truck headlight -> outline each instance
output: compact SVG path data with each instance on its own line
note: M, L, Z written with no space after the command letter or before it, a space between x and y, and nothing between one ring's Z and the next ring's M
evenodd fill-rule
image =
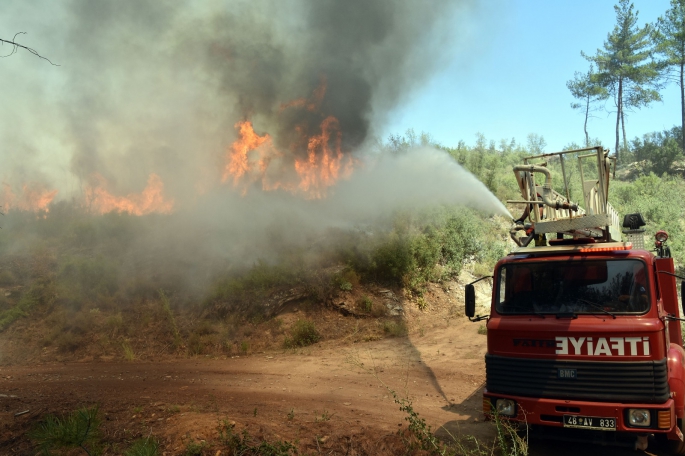
M628 409L628 421L631 426L638 427L649 427L651 424L651 415L649 409Z
M516 415L516 404L514 400L508 399L496 399L495 407L498 414L505 416L512 417Z

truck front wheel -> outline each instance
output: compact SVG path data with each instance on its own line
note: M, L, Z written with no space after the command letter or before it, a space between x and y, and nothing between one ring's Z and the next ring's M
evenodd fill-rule
M678 455L685 455L685 441L673 440L667 440L667 447L671 454ZM685 432L683 429L683 420L679 418L677 420L677 425L685 436Z

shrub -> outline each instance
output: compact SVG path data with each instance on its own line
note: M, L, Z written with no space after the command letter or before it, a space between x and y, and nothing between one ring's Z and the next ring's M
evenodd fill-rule
M75 351L84 344L84 340L82 336L76 335L72 332L66 331L58 334L54 342L58 348L62 352L68 352L70 353Z
M125 359L128 361L132 361L134 360L136 356L132 348L128 342L129 341L123 341L122 344L122 348L124 355Z
M387 314L387 308L381 303L374 302L370 297L365 295L365 296L359 299L356 304L357 308L362 312L366 313L376 318L383 316Z
M371 313L371 312L373 308L373 301L367 296L365 296L359 300L357 304L358 308L362 311L364 312Z
M383 323L383 331L388 335L392 337L398 337L407 336L408 330L405 322L401 320L397 321L387 321Z
M271 265L260 260L249 270L240 274L235 274L221 279L216 282L210 294L205 300L205 306L214 306L216 317L225 318L231 313L236 311L253 315L258 312L266 297L278 289L290 288L300 282L302 272L300 267L293 267L288 264Z
M99 430L100 420L98 416L98 406L90 408L84 408L74 412L65 417L61 418L49 415L28 434L42 452L49 455L51 449L71 449L80 448L88 454L96 450L99 442Z
M113 333L116 333L124 327L124 323L122 315L120 311L119 313L112 315L108 317L105 323L106 327Z
M19 301L15 306L0 313L0 330L1 332L19 318L27 316L31 309L38 305L41 301L40 296L41 294L39 289L35 286L22 295Z
M297 320L291 328L291 336L286 338L284 342L285 349L286 348L305 347L313 344L319 341L321 337L312 321L306 320Z
M3 286L13 285L18 282L17 281L17 277L16 276L11 270L7 269L2 269L0 272L0 285Z
M76 309L80 308L84 302L96 302L99 296L112 296L119 290L119 272L112 262L101 256L94 258L85 258L80 256L67 257L62 263L57 278L60 298L68 305Z
M125 453L124 451L124 456L158 456L159 446L156 440L150 437L142 438L134 442L132 446Z
M228 450L228 454L235 455L257 455L280 456L288 456L298 454L296 446L287 441L277 441L272 443L265 441L254 443L247 432L247 430L243 430L242 435L234 433L234 425L230 424L227 420L223 420L218 425L219 442Z

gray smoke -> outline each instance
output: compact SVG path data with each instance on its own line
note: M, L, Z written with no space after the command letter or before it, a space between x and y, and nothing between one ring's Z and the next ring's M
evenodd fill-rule
M28 31L17 40L34 48L61 66L53 66L24 51L0 61L4 82L0 129L1 179L16 190L29 181L60 190L56 201L82 201L85 189L104 176L113 195L140 194L152 172L162 177L166 197L175 201L176 214L166 222L155 221L147 237L131 238L134 251L174 252L175 258L221 260L262 256L278 243L306 243L308 234L329 227L349 227L402 207L418 207L433 202L479 205L473 202L472 180L443 154L434 151L370 161L365 157L391 111L399 107L462 47L460 29L474 27L477 2L470 0L290 0L236 0L197 2L186 0L98 0L40 1L4 0L0 6L0 37L10 38L15 31ZM227 151L237 136L235 123L250 119L259 135L269 134L287 162L306 154L306 137L320 133L320 123L330 115L338 119L344 153L356 156L363 165L349 179L330 189L326 200L313 201L283 192L263 192L257 184L246 195L221 181Z
M6 37L14 30L31 32L20 38L61 66L55 68L23 52L3 62L3 70L9 73L11 113L6 111L3 139L13 136L4 154L16 157L26 166L26 153L36 155L30 167L39 168L49 155L49 172L64 199L92 181L94 172L104 176L119 194L141 190L151 172L159 174L176 201L196 196L201 185L221 174L225 151L236 137L235 122L250 119L259 134L270 133L278 149L297 157L306 153L306 137L320 133L320 122L329 115L338 118L344 152L352 153L383 125L384 118L450 57L459 21L469 21L470 1L437 0L424 4L409 0L304 0L283 2L276 0L209 2L158 0L87 0L27 2L12 0L3 3L0 27ZM283 106L299 98L315 103L312 109ZM314 101L316 89L325 85L323 97ZM7 171L4 179L18 180Z

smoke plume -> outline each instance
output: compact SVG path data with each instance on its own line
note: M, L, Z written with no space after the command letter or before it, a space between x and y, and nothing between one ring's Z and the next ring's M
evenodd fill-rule
M497 213L503 209L473 200L473 181L438 151L424 150L393 158L369 155L389 113L403 104L462 45L459 24L474 20L475 1L435 0L426 4L410 0L240 0L199 2L172 0L72 0L63 2L10 0L3 2L0 24L5 39L17 31L28 31L17 39L50 58L57 67L22 51L1 62L5 80L3 119L1 123L3 182L17 202L35 195L82 206L97 213L123 209L133 214L172 214L164 225L157 221L149 236L132 237L131 244L184 257L248 258L261 254L272 238L301 243L305 231L350 225L399 208L420 207L428 202L475 205ZM249 125L253 134L250 143L245 136Z

